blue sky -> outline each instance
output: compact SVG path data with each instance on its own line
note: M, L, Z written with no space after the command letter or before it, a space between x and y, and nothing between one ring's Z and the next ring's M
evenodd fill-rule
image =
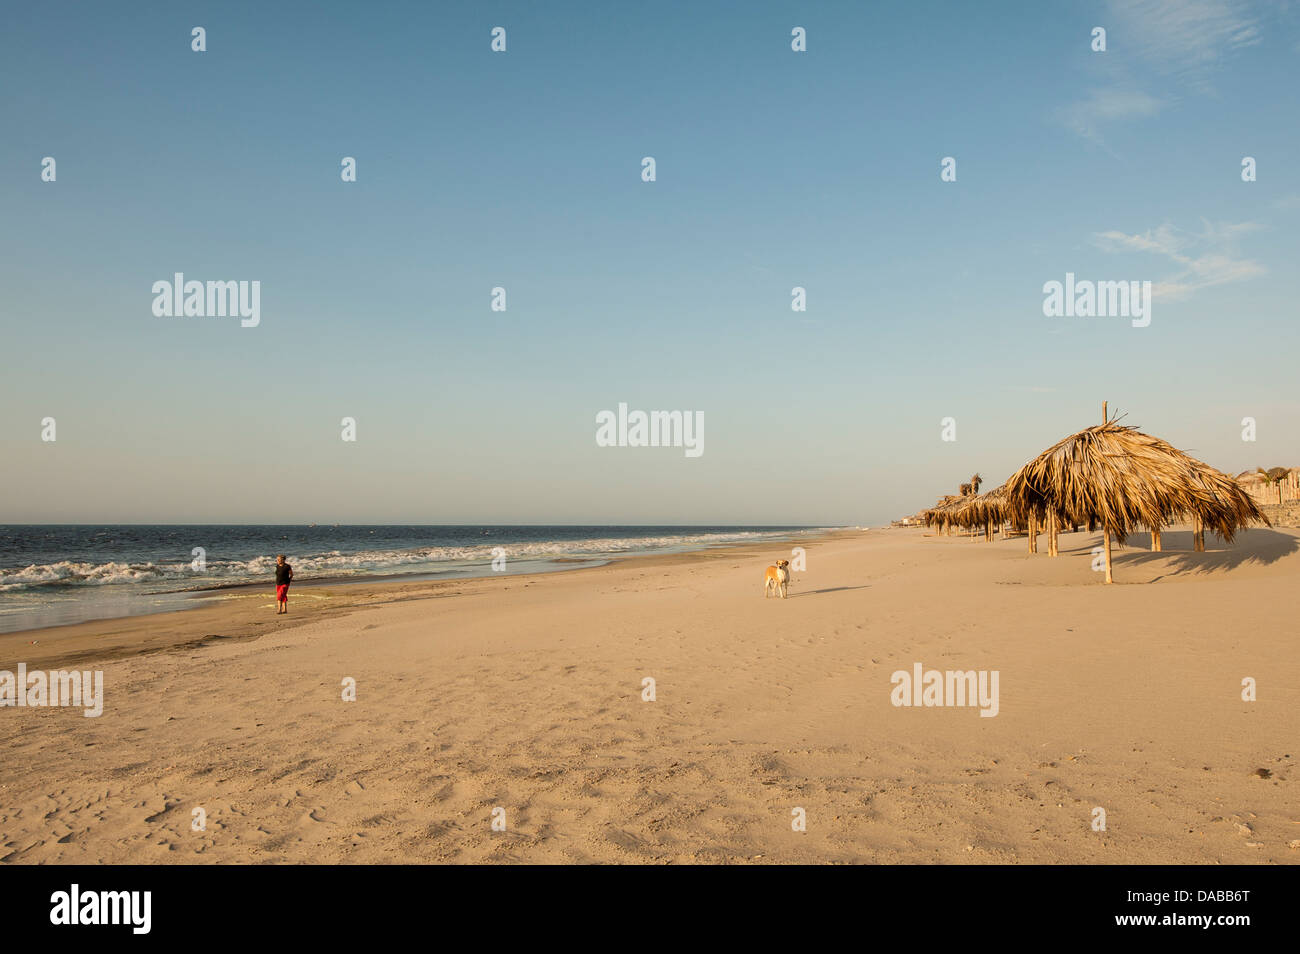
M1300 5L1202 0L1187 3L653 4L271 4L38 5L13 9L0 40L0 333L0 457L4 459L0 522L242 522L874 524L917 510L979 470L992 486L1054 440L1099 420L1104 399L1135 423L1227 471L1300 462L1300 399L1296 398ZM1044 318L1042 285L1070 273L1097 280L1150 280L1157 287L1151 322ZM622 401L634 408L703 411L706 453L690 460L677 448L598 448L594 415ZM262 322L153 316L151 285L180 271L189 279L261 281ZM341 157L357 158L358 182L340 181ZM940 182L942 157L957 158L957 182ZM492 287L507 288L507 312L489 310ZM807 288L808 311L791 312L792 287ZM342 417L357 418L358 441L340 440ZM792 27L807 29L807 53L790 50ZM507 52L490 51L492 27L507 29ZM191 51L191 27L207 29L207 52ZM657 181L641 181L641 157L656 157ZM1107 51L1090 50L1092 27L1107 28ZM1241 181L1242 157L1257 159L1258 181ZM57 182L40 181L44 156L57 159ZM1244 416L1257 419L1257 442L1240 440ZM57 419L57 442L40 441L45 416ZM939 440L945 416L957 419L957 441Z

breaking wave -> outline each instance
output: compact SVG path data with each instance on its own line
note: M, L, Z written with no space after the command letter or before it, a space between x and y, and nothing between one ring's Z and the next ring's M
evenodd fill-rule
M599 537L560 541L506 542L468 546L437 546L345 552L337 550L285 554L298 579L313 577L340 577L397 573L433 572L440 568L462 567L491 562L499 546L510 560L545 560L565 557L590 558L634 552L695 547L789 536L791 531L736 531L637 537ZM0 570L0 593L48 587L92 587L123 584L137 586L152 592L210 588L215 585L265 581L273 572L276 557L272 553L243 560L207 559L205 572L196 571L189 562L94 563L67 561Z

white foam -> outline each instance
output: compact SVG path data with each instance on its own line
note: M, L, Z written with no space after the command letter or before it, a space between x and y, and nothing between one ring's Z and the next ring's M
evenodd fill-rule
M337 550L285 556L299 578L310 576L343 576L417 571L422 567L446 569L448 564L463 567L492 561L496 547L504 548L508 560L542 560L559 557L598 557L630 552L682 548L785 537L807 531L734 531L674 534L651 537L595 537L577 540L521 542L493 542L480 545L368 550L346 553ZM243 561L209 560L204 573L195 572L189 562L132 564L113 562L98 564L68 561L0 570L0 592L18 591L49 586L86 586L131 585L153 592L202 588L217 583L260 582L270 577L276 562L274 555L264 555Z

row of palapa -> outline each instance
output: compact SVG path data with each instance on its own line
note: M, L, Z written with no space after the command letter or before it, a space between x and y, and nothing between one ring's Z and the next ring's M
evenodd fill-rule
M1230 543L1236 532L1254 522L1269 526L1268 519L1234 479L1134 426L1123 425L1103 414L1103 423L1067 437L1026 463L1001 486L980 495L978 474L960 495L941 497L935 506L922 512L924 524L950 533L953 527L984 530L989 542L1005 523L1027 534L1030 552L1037 552L1038 532L1047 531L1050 556L1058 555L1057 534L1063 529L1100 528L1103 532L1106 582L1112 582L1111 541L1123 544L1130 533L1143 529L1151 532L1151 550L1162 550L1161 529L1174 523L1188 521L1193 525L1194 549L1204 551L1204 532L1209 529Z

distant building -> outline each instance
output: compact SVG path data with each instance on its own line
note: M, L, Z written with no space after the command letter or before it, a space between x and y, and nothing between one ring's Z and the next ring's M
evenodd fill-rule
M1259 504L1278 504L1300 500L1300 467L1270 469L1269 474L1280 478L1275 480L1257 471L1244 471L1236 476L1235 481Z

